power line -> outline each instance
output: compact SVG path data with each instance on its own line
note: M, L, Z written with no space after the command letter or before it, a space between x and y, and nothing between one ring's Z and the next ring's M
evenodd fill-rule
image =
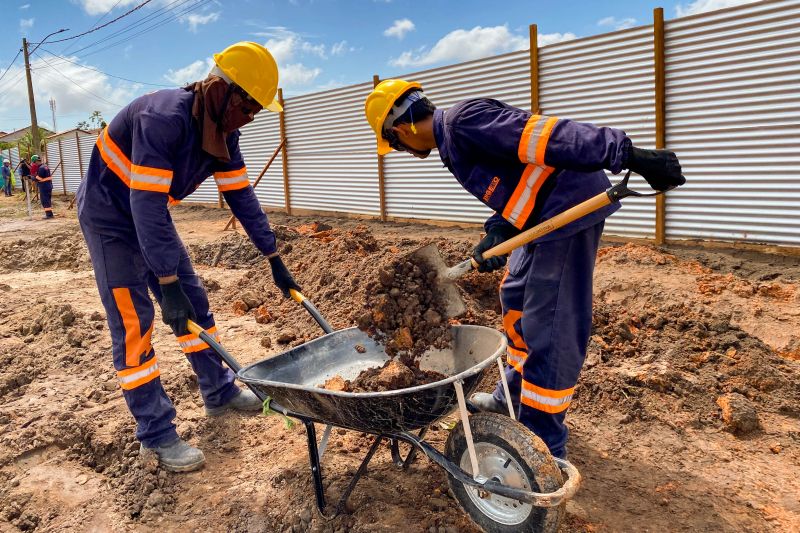
M127 16L140 9L144 6L153 0L144 0L142 3L136 6L127 12L106 23L77 35L49 42L52 44L68 41L79 38L85 35L92 33L110 25L119 20ZM42 44L40 43L31 43L34 44Z
M159 84L140 81L118 76L105 72L96 68L81 64L77 62L49 51L50 50L42 49L47 53L66 62L73 64L82 68L100 73L110 77L134 83L145 85L160 87L172 87L172 85Z
M9 65L6 68L2 75L0 75L0 80L2 80L19 57L22 51L22 49L20 49Z
M122 0L117 0L102 16L97 19L90 29L94 28L104 19L119 5ZM70 42L60 51L64 54L66 54L68 50L77 44L83 37L79 37L78 39Z
M53 70L65 79L86 93L96 98L101 101L117 107L123 107L123 104L119 104L108 100L90 91L79 84L73 80L51 65L51 69ZM43 61L47 64L50 65L50 64L44 57L37 53L36 55Z

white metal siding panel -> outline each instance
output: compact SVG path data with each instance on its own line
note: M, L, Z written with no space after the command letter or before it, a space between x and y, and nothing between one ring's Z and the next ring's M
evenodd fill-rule
M386 156L384 163L387 215L397 217L448 220L460 222L482 222L493 212L465 190L442 164L436 150L425 160L419 160L408 154L393 152ZM530 104L530 79L529 52L526 50L465 63L399 76L404 79L420 81L427 95L439 108L447 108L462 100L480 97L491 97L528 110ZM375 138L371 134L371 151L375 152Z
M60 161L58 146L58 142L50 142L46 144L47 162L52 174L53 182L53 193L56 194L63 192L62 181L62 170L60 166L57 171L56 168Z
M77 141L74 135L61 140L61 145L63 157L61 170L63 170L66 183L66 188L68 192L73 192L77 190L81 177L78 158Z
M653 148L655 144L655 121L653 35L653 27L650 25L543 47L539 51L540 106L543 114L571 119L624 130L637 146ZM606 221L605 233L651 239L655 233L655 199L632 199L623 200L623 207ZM638 177L631 180L634 189L646 192L652 192L644 180ZM608 173L612 181L620 180Z
M81 158L83 165L83 174L82 179L85 179L86 174L88 171L92 156L97 140L98 136L91 135L89 136L80 137L81 153Z
M800 2L794 0L760 2L667 22L666 27L667 143L680 157L688 183L668 197L666 235L672 239L701 238L799 245L800 241L800 56Z
M264 110L257 115L254 121L243 128L240 140L240 145L251 181L256 179L280 143L279 114ZM283 208L285 204L285 199L283 186L282 155L279 154L255 190L260 202L263 206L279 207Z
M287 150L291 208L297 208L378 215L380 208L377 162L374 137L363 115L364 100L373 88L370 82L319 93L286 99L284 110L288 143Z

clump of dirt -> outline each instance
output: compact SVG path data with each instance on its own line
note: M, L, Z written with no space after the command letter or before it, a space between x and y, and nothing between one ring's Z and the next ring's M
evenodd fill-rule
M35 272L60 269L73 271L91 268L90 258L83 238L79 231L61 231L31 239L22 238L0 244L0 267L4 270Z
M408 366L400 360L395 358L388 361L381 367L370 368L363 371L353 380L345 380L340 376L335 376L327 381L321 387L328 390L348 392L378 392L402 389L432 383L446 379L445 375L434 371L422 370L415 366Z
M234 232L232 232L210 243L194 244L189 246L193 262L197 264L230 268L244 268L258 265L267 260L265 256L259 251L248 237ZM276 237L279 252L284 253L291 250L291 241L301 236L298 232L285 226L276 225L272 227ZM287 246L290 250L285 250Z
M377 279L369 283L365 309L358 322L358 327L380 342L385 343L386 351L391 357L399 357L406 366L417 367L416 359L431 348L443 349L449 346L452 339L442 293L435 284L436 271L422 259L412 255L391 262L378 269Z

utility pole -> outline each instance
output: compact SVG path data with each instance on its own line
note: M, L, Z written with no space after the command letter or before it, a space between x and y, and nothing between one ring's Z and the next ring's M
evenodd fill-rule
M56 103L55 99L51 97L49 101L52 117L53 131L57 133L58 129L56 123Z
M31 155L38 154L40 147L40 142L34 95L32 81L29 56L27 39L23 37L23 51L26 73L31 122L31 134L33 143Z

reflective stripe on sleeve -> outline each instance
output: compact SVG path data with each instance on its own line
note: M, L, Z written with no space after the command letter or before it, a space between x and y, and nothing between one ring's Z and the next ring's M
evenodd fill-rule
M173 174L171 170L157 168L137 165L131 165L131 178L130 187L134 189L168 193L171 185Z
M210 346L197 335L193 334L187 334L189 335L182 336L177 339L183 352L187 354L198 352L210 348ZM215 340L219 342L219 334L215 325L206 330Z
M160 373L156 357L153 358L139 366L116 372L121 386L124 390L131 390L147 383L158 377Z
M529 163L544 166L545 164L544 158L547 145L551 133L554 126L559 119L555 117L548 117L540 115L532 115L529 119L523 131L518 148L518 157L522 163Z
M131 162L111 138L108 134L108 127L106 127L98 137L96 144L103 160L106 164L124 183L130 187L131 181Z
M246 167L241 167L243 168L231 171L213 173L214 177L220 192L242 189L250 185Z
M521 399L522 403L537 410L553 414L562 412L568 408L573 397L574 391L574 387L562 390L552 390L539 387L523 379L521 391Z

